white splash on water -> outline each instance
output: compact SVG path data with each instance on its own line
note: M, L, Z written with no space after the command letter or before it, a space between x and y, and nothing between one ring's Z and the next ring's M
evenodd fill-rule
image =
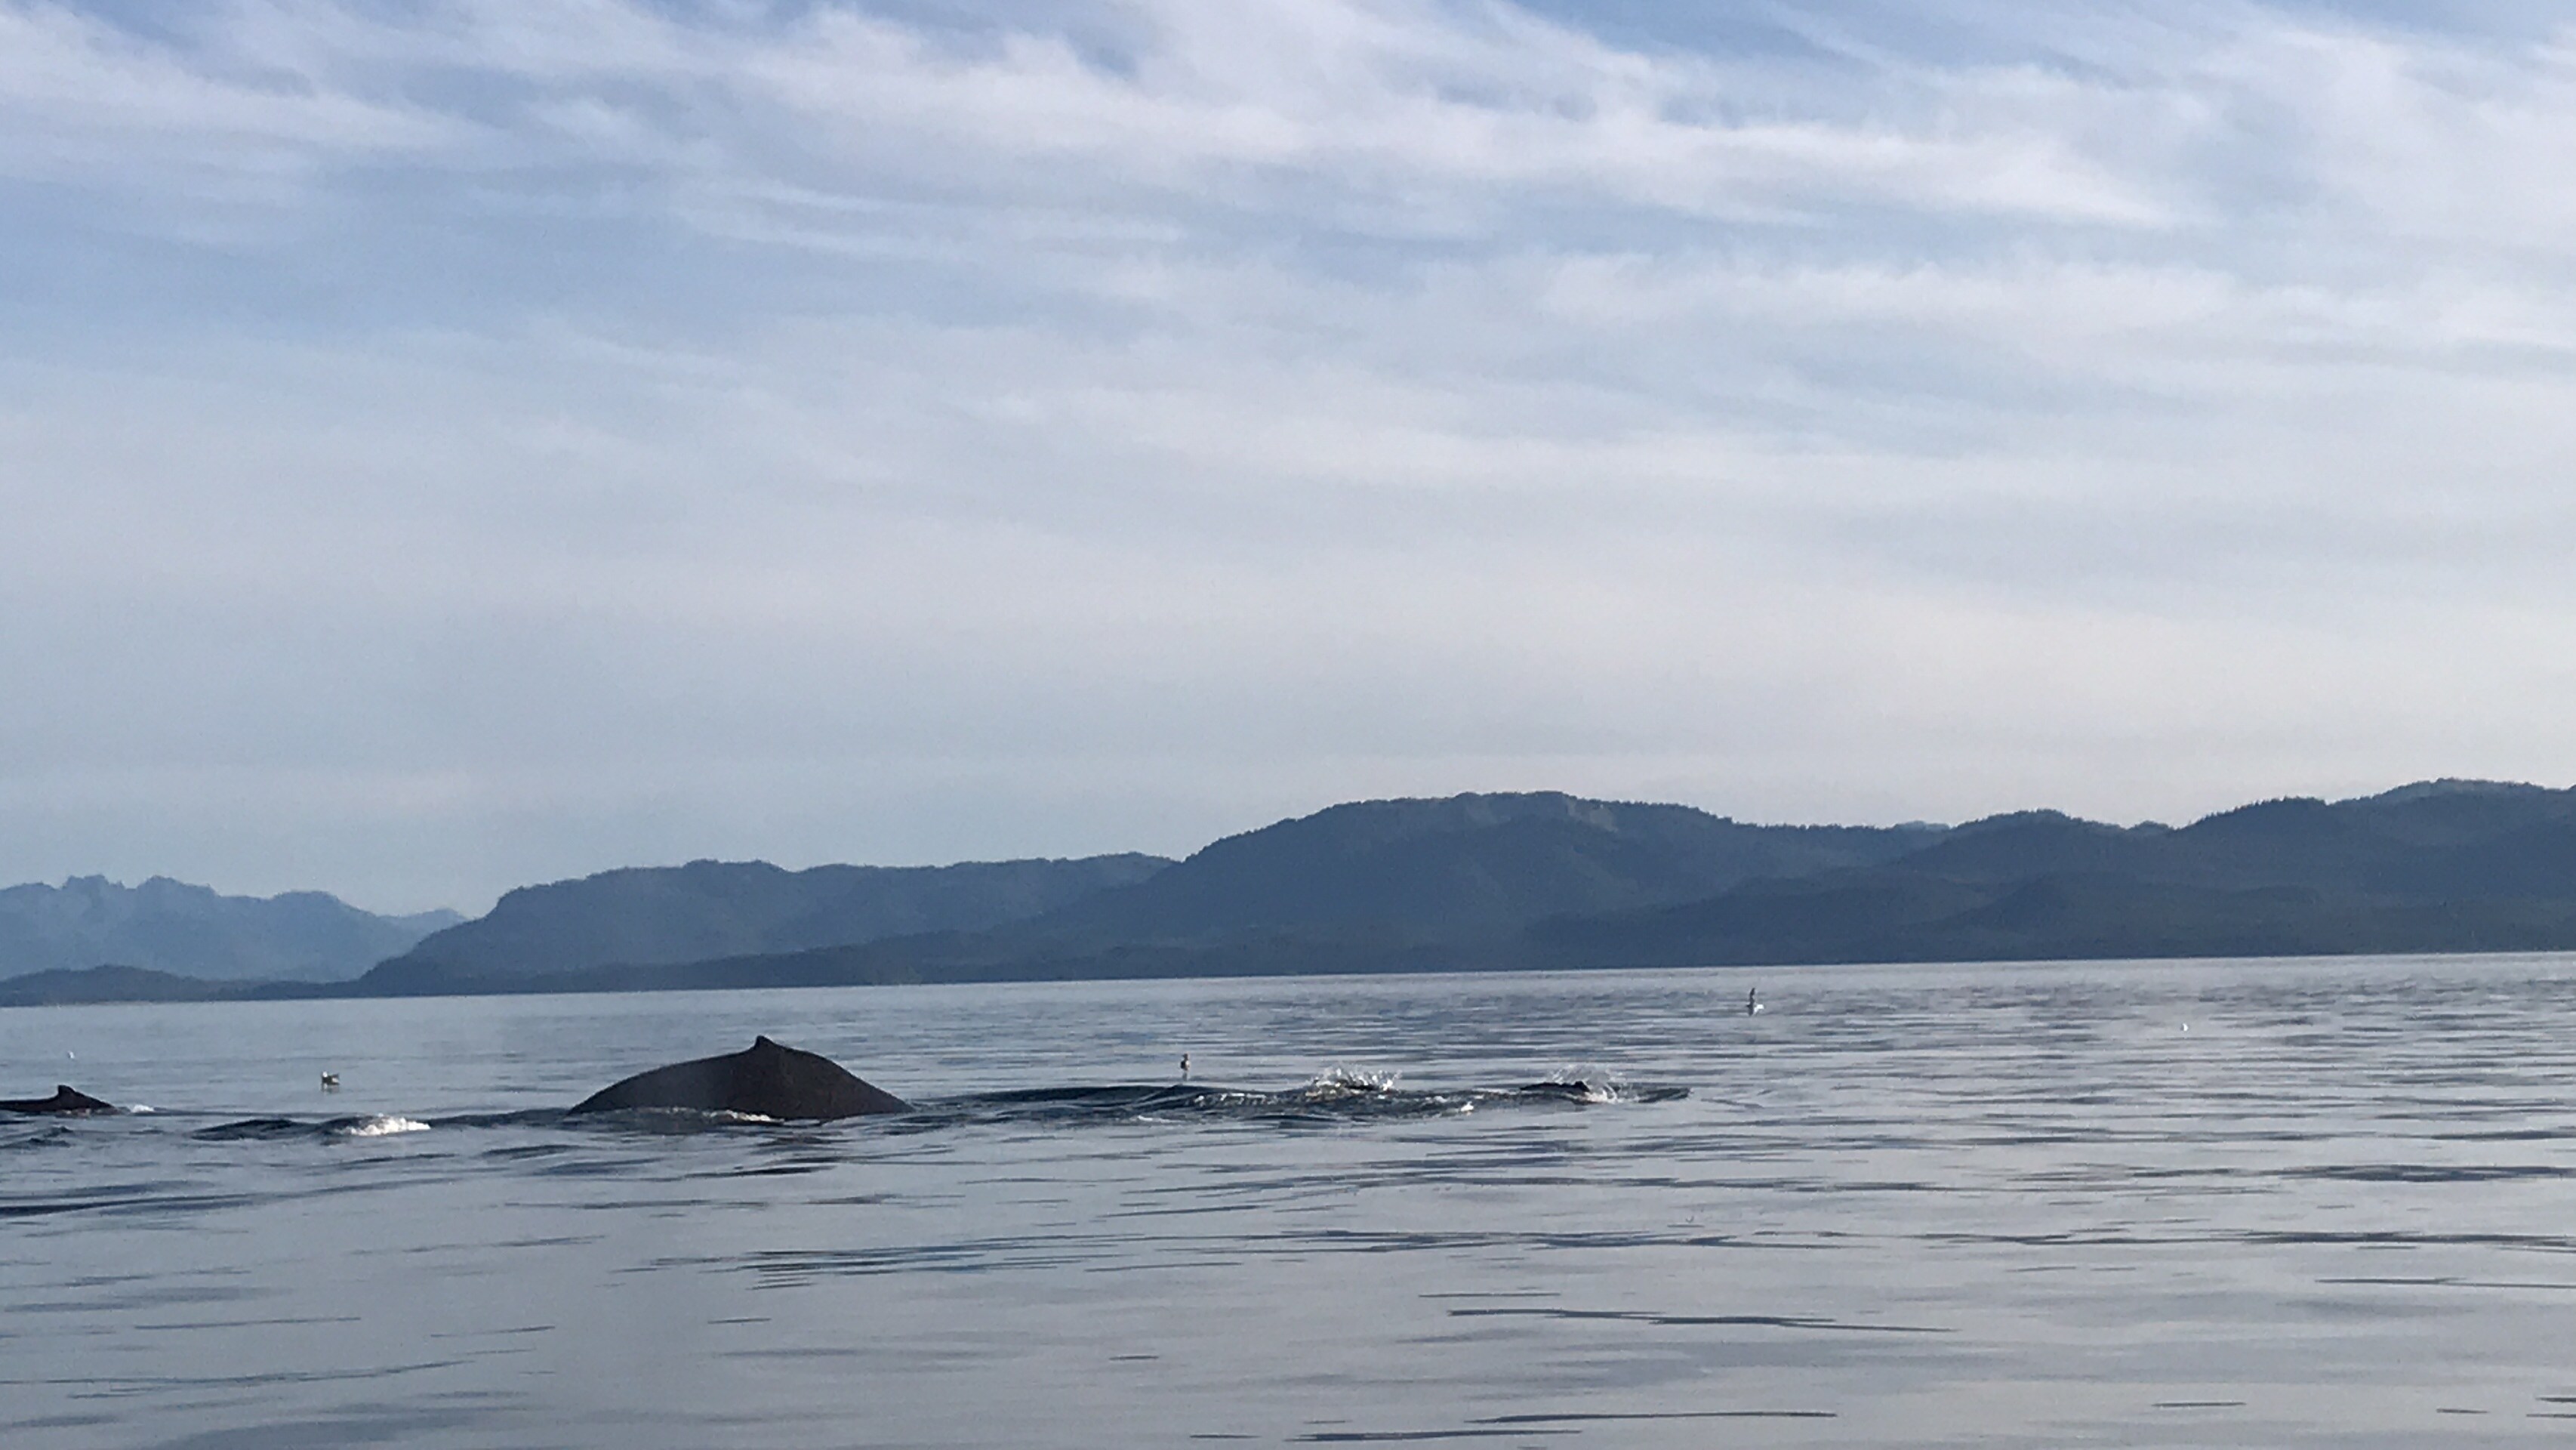
M1550 1086L1576 1090L1579 1101L1589 1104L1609 1104L1628 1100L1625 1082L1615 1074L1597 1068L1569 1066L1552 1073L1543 1081Z
M359 1138L369 1138L427 1131L431 1128L429 1124L403 1116L368 1116L354 1123L339 1127L334 1130L338 1135Z
M1394 1071L1376 1072L1339 1065L1327 1069L1308 1083L1305 1092L1317 1095L1370 1094L1393 1092L1401 1074Z

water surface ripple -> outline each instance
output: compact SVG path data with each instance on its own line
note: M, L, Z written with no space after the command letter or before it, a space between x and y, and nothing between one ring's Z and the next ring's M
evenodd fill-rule
M12 1446L1067 1446L1185 1444L2417 1446L2563 1442L2576 1400L2576 958L2538 957L1280 980L0 1011L0 1096L74 1084L155 1111L105 1120L0 1120L0 1442ZM640 1066L738 1048L760 1032L831 1055L920 1106L912 1115L817 1126L651 1113L565 1119L562 1107Z

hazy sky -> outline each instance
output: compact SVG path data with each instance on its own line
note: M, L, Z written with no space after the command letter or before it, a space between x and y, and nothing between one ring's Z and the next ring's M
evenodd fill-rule
M214 0L0 1L0 881L165 873L239 892L320 886L377 909L482 905L508 884L701 855L900 863L1138 848L1169 852L1343 798L1531 787L1685 802L1761 820L1955 819L2043 803L2111 819L2184 818L2262 795L2360 793L2435 774L2576 780L2576 29L2549 3L1743 3L1379 0Z

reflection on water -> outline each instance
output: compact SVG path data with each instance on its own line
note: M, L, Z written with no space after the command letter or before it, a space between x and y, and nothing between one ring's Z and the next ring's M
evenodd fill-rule
M1064 985L377 1003L231 1004L0 1012L0 1093L76 1084L154 1115L0 1123L0 1442L12 1446L1093 1446L1137 1443L1618 1445L2399 1445L2557 1442L2576 1410L2576 960L2545 958L1761 971L1764 1015L1743 1013L1746 972ZM564 1121L561 1108L638 1067L737 1048L759 1031L830 1055L922 1106L915 1114L815 1126L649 1113Z

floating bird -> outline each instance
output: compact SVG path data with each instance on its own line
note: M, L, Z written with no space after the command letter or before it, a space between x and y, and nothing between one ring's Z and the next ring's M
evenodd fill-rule
M1766 1010L1764 1005L1758 1001L1758 989L1748 989L1748 995L1745 1008L1746 1015L1756 1015Z
M332 1092L339 1090L341 1083L340 1076L335 1072L324 1071L320 1075L320 1086L323 1091Z
M1183 1081L1188 1079L1190 1071L1190 1059L1188 1054L1184 1053L1180 1061L1180 1074Z

